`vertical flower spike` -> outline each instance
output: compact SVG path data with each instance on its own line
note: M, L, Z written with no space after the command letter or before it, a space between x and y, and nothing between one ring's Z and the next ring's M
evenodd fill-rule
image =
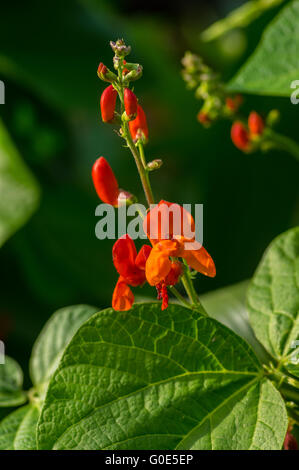
M142 138L145 140L149 139L148 138L148 128L147 123L146 116L142 107L138 104L137 107L137 117L133 120L129 122L129 126L131 135L134 141L138 140L138 138Z
M136 117L138 104L136 95L128 88L125 88L124 93L124 104L126 113L130 120L134 119Z
M110 204L116 208L118 204L118 200L119 190L118 183L112 170L110 166L104 157L100 157L94 164L92 170L92 177L95 189L100 199L105 203Z
M246 128L243 124L242 122L237 121L233 123L231 130L231 138L235 146L241 150L246 152L250 150L250 139L249 134Z
M110 122L114 119L115 105L116 107L117 92L113 86L114 85L109 85L102 93L100 102L101 112L103 122Z
M265 126L264 121L260 115L254 111L252 111L249 116L248 121L248 125L250 133L254 136L258 136L262 134Z

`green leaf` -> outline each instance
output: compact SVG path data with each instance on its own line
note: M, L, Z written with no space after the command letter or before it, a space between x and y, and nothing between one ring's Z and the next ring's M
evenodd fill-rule
M251 327L249 321L248 312L246 306L246 295L249 284L249 281L244 281L242 282L206 293L199 298L209 315L224 324L247 341L253 348L258 357L263 363L268 362L269 356L261 345L257 340Z
M248 305L251 323L258 339L272 356L286 365L292 364L292 356L295 352L294 342L299 340L299 226L282 234L273 241L264 256L252 280L248 293Z
M98 311L98 308L86 305L76 305L60 309L54 313L44 327L34 345L30 362L30 373L34 385L40 385L47 382L57 367L64 350L71 339L80 326L95 313Z
M20 408L9 415L0 422L0 450L36 450L36 428L39 415L39 409L31 404Z
M19 365L11 358L5 355L5 363L0 365L0 407L8 407L17 406L23 404L26 400L26 395L22 390L23 378L23 374L21 369Z
M22 160L0 119L0 192L1 196L0 201L0 246L24 224L25 224L35 210L39 200L39 188L33 176Z
M299 74L298 49L299 49L299 24L298 20L299 12L299 0L294 0L285 6L269 25L266 29L256 50L232 80L229 85L229 89L235 91L259 94L263 95L290 96L292 89L290 88L291 84L294 80L298 80Z
M96 314L81 327L71 341L50 383L38 427L38 447L42 449L211 449L240 449L259 448L278 449L282 446L287 424L285 407L279 394L263 376L259 362L248 344L214 319L200 316L189 309L176 305L170 305L167 310L161 311L160 303L136 304L129 312L118 312L108 309Z

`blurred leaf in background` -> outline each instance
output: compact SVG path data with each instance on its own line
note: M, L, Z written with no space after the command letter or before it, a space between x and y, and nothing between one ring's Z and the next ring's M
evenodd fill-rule
M1 120L0 121L0 214L0 246L24 224L30 217L37 207L39 199L39 188L35 179L22 160L8 134Z

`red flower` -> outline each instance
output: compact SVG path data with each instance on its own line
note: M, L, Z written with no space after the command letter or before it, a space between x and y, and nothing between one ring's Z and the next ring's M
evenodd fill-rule
M128 88L125 88L124 93L124 104L126 113L129 118L132 119L137 115L137 108L138 104L136 95Z
M248 130L246 128L242 122L238 121L237 121L233 123L231 130L231 138L236 147L243 151L249 151L250 149L250 138Z
M111 122L114 118L114 114L116 103L117 96L118 94L113 85L109 85L103 92L101 96L100 104L102 117L103 122Z
M147 123L146 116L142 108L138 103L137 108L137 117L133 120L129 122L129 126L131 135L133 140L135 141L139 138L142 137L140 138L148 139L148 128Z
M92 170L92 177L95 189L100 199L105 203L110 204L115 207L117 207L118 203L119 190L118 183L114 174L110 166L104 157L100 157L94 164Z
M120 276L113 292L112 305L113 309L119 311L125 311L130 309L134 301L134 296L129 286L135 287L144 284L146 279L145 274L145 268L146 262L151 251L151 247L148 245L143 245L138 254L133 240L126 234L116 241L113 247L113 262L117 271Z
M254 111L252 111L249 116L248 121L248 125L250 133L255 136L257 135L261 135L263 133L264 129L265 126L264 121L260 115Z

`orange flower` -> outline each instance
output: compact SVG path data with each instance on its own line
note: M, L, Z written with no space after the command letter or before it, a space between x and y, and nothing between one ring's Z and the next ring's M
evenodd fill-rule
M167 286L176 285L183 273L183 267L181 262L175 258L184 258L189 266L201 273L211 277L216 275L215 265L211 257L201 244L195 241L195 224L192 215L182 207L177 204L161 201L158 205L148 213L144 223L144 229L153 246L143 245L138 255L133 241L129 235L125 235L115 242L113 249L113 263L120 276L113 293L112 306L115 310L129 310L134 302L134 296L129 286L140 286L147 280L150 285L156 287L158 294L158 299L162 300L162 310L168 307L168 299Z
M116 241L113 247L113 262L117 271L120 276L113 293L112 304L113 309L120 311L125 311L130 309L134 301L134 296L129 286L135 287L144 284L146 279L145 274L145 269L146 261L151 251L151 247L148 245L143 245L138 254L133 240L126 234Z
M147 260L145 270L146 278L150 285L167 284L167 279L173 268L173 263L169 258L184 258L190 267L201 273L211 277L216 276L216 271L214 263L211 257L201 244L195 241L195 224L192 215L182 207L176 204L165 201L161 201L158 205L148 213L144 223L144 229L152 243L153 247ZM192 244L191 249L188 248Z

